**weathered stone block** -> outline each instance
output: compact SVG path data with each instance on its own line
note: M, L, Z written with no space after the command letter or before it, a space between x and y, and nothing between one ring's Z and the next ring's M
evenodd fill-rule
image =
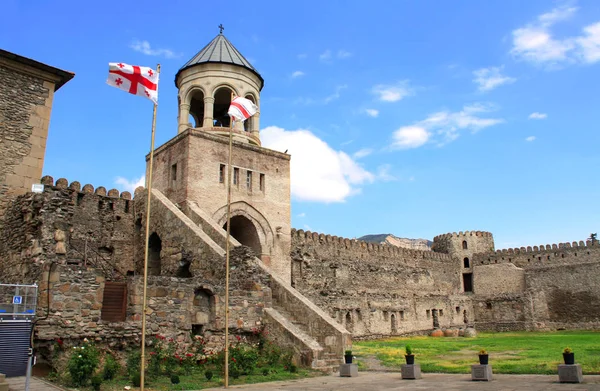
M573 364L571 365L563 364L558 365L559 383L579 383L583 382L582 368L580 364Z
M339 370L340 376L341 377L354 377L358 376L358 365L356 364L340 364Z
M490 365L482 365L476 364L478 365L472 365L471 368L472 380L475 381L491 381L492 379L492 366Z
M412 380L417 379L421 379L421 371L420 364L403 364L402 363L401 368L402 379L410 379Z

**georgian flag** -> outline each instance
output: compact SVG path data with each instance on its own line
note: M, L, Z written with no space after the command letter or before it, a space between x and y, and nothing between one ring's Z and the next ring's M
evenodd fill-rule
M242 121L242 122L254 115L258 109L254 103L248 99L240 97L237 97L233 99L227 113L236 120Z
M132 94L145 97L151 100L156 104L158 103L158 89L159 73L148 67L135 66L122 63L109 63L109 72L107 84L128 92Z

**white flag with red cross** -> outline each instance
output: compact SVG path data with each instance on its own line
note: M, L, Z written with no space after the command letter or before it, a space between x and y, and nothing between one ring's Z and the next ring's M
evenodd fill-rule
M156 104L158 103L158 88L159 74L151 68L125 64L126 63L109 63L109 72L107 84L128 92L132 94L145 97L151 100Z
M244 98L240 97L236 97L232 101L228 110L228 114L236 120L240 121L244 121L252 116L257 112L258 108L251 100Z

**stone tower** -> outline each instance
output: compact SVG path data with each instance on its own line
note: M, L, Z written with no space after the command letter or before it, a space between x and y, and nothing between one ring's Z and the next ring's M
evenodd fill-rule
M228 40L221 31L213 40L188 61L176 74L175 83L178 89L179 114L177 135L155 150L155 160L153 166L153 187L161 191L184 211L193 205L220 227L226 228L227 184L229 131L233 132L233 168L231 218L231 234L240 242L249 247L285 281L291 281L290 250L290 155L261 147L259 128L259 112L244 123L236 122L232 131L227 113L233 95L250 99L260 108L260 92L265 82L258 72Z
M14 197L31 191L32 185L39 182L42 175L46 143L54 94L57 90L74 77L74 74L4 50L0 50L0 136L2 152L0 156L0 218L3 214L8 204Z
M473 292L473 255L479 253L494 252L494 243L493 236L490 232L480 231L470 231L462 232L457 233L455 232L436 236L433 242L432 251L449 254L456 262L460 262L462 271L462 286L464 292Z

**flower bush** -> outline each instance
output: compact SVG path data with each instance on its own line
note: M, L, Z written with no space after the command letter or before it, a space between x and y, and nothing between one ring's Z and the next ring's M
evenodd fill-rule
M81 346L72 347L74 348L69 358L68 365L68 370L72 381L75 386L85 386L95 371L99 363L99 356L96 348L86 338Z

